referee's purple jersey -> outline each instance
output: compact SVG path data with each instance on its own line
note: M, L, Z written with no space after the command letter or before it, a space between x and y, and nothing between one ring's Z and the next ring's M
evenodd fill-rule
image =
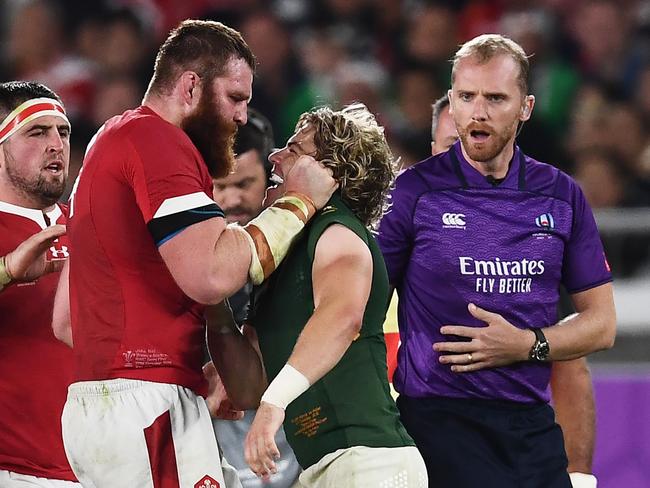
M486 325L470 315L466 306L471 302L487 310L498 313L519 328L545 327L556 323L560 283L571 293L583 291L612 281L592 212L577 184L567 175L551 166L527 157L516 146L506 179L495 187L465 160L458 142L449 151L425 160L399 175L392 196L392 208L381 222L379 240L391 281L399 293L398 315L401 344L394 384L399 393L414 397L435 396L507 400L527 403L548 401L549 363L526 362L470 373L452 373L449 365L440 364L432 343L450 340L438 331L442 325L465 325L479 327Z

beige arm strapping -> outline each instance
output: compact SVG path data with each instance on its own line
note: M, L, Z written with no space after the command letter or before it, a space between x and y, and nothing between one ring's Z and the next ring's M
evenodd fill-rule
M5 259L5 255L0 258L0 291L4 289L13 279L6 266Z
M289 192L277 200L243 228L250 244L252 256L249 275L253 284L260 284L275 270L287 253L292 242L316 212L316 208L312 201L307 196L293 192Z

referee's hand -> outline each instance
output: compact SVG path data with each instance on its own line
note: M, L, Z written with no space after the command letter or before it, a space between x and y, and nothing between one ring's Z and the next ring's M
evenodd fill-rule
M460 373L477 371L482 369L503 366L528 359L529 352L534 343L534 336L530 331L517 328L499 314L490 312L470 303L468 309L471 315L486 323L484 327L456 325L446 325L440 328L440 332L445 335L453 335L468 339L466 341L440 342L433 344L433 349L440 354L439 359L440 363L450 365L451 371Z

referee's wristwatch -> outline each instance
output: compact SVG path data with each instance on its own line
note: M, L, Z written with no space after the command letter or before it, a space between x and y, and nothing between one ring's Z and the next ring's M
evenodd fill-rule
M547 361L550 353L550 346L543 332L540 328L535 328L531 330L535 333L536 338L535 342L532 347L529 354L529 359L533 361Z

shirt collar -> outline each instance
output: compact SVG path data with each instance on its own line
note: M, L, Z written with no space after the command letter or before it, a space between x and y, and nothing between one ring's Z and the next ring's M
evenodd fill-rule
M463 188L506 188L524 190L526 185L526 180L525 176L526 170L525 157L517 145L514 146L513 158L509 163L508 171L504 180L496 186L492 185L487 179L466 160L462 152L460 139L452 147L449 151L454 171Z
M49 225L54 225L62 214L62 212L58 204L56 204L49 210L45 212L41 210L28 208L15 205L6 202L0 201L0 212L16 215L26 218L33 221L43 229L49 226L45 218L45 214L49 221Z

